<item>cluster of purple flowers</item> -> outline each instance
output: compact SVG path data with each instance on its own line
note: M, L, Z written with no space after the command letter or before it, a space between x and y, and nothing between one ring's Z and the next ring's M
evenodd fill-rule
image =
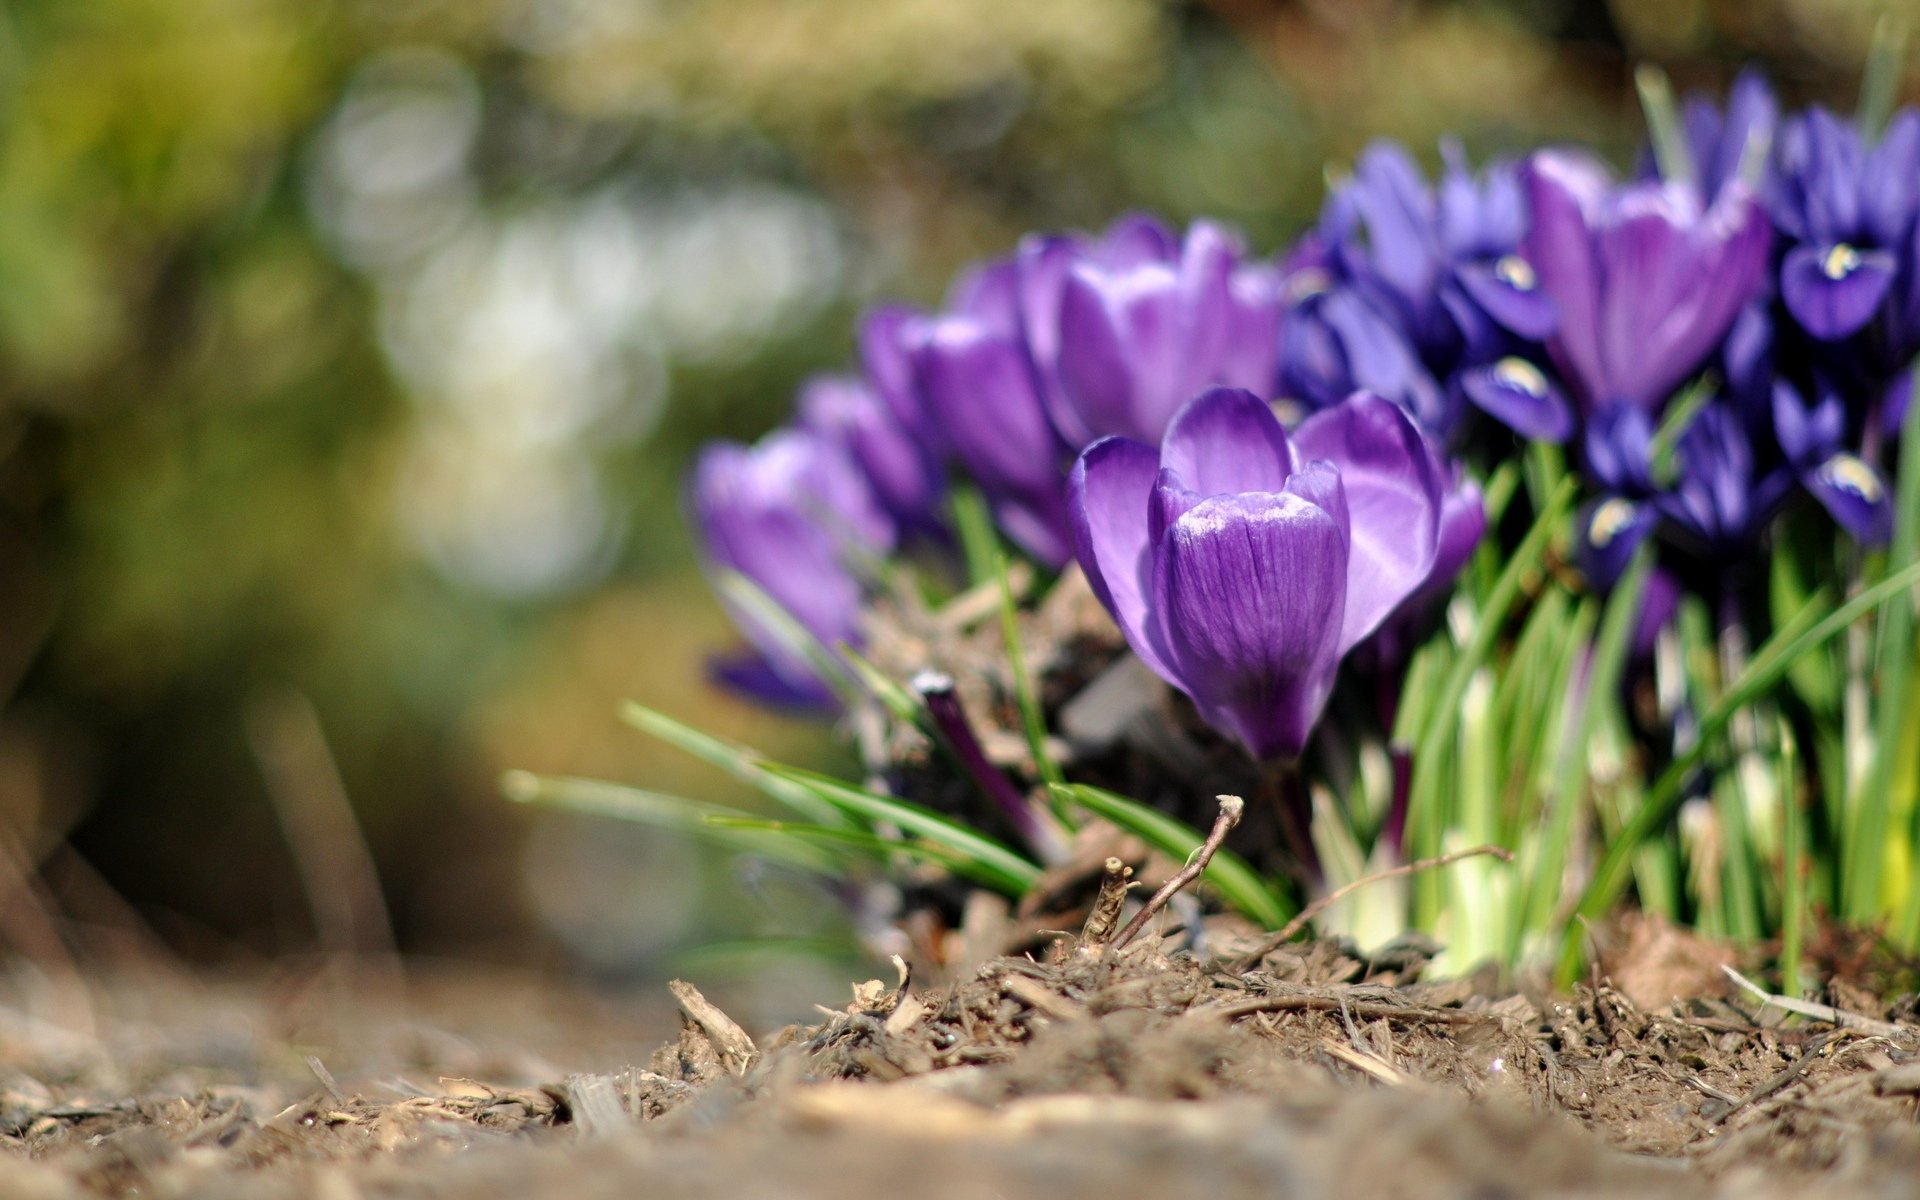
M1609 588L1636 548L1655 538L1663 565L1710 580L1756 550L1776 510L1803 493L1859 541L1885 539L1892 516L1880 458L1907 406L1906 364L1920 346L1920 113L1903 110L1877 139L1817 108L1785 118L1762 80L1743 76L1725 108L1690 102L1681 159L1621 181L1583 153L1554 149L1472 170L1454 145L1432 184L1400 146L1375 144L1332 191L1318 224L1276 261L1250 255L1233 232L1203 220L1180 234L1150 216L1127 216L1099 235L1037 235L960 277L937 312L883 306L859 326L860 375L810 381L793 423L753 446L711 446L694 469L690 504L711 566L746 574L824 644L859 645L861 604L875 562L911 541L940 545L947 479L970 479L1009 539L1050 569L1076 559L1136 654L1258 758L1294 757L1306 743L1344 656L1421 618L1471 554L1486 527L1474 475L1533 440L1566 445L1592 492L1579 529L1585 569L1596 587ZM790 645L736 612L754 652L721 666L725 678L766 699L826 703L825 686ZM1705 395L1664 457L1655 432L1696 380Z

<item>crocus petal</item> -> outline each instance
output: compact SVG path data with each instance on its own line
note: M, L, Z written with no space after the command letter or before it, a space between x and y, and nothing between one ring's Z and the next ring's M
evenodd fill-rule
M1802 482L1809 492L1850 535L1863 544L1878 545L1887 541L1891 533L1894 509L1884 481L1873 467L1855 455L1839 451L1802 476Z
M902 428L876 392L856 377L818 376L803 384L796 404L800 423L842 444L889 515L903 525L924 529L938 526L933 512L940 498L941 482L935 463L924 446L907 430Z
M915 351L915 366L922 391L953 457L982 487L1010 535L1042 560L1056 566L1070 554L1062 465L1064 454L1037 390L1037 382L1023 345L966 318L946 318L930 322L929 332Z
M1429 577L1429 585L1450 583L1473 554L1488 527L1482 491L1477 482L1470 478L1464 478L1446 492L1443 498L1434 562Z
M750 649L711 657L707 660L707 675L716 683L763 705L813 714L830 713L837 705L836 697L830 688L801 663L776 663L770 658Z
M1259 759L1298 756L1329 693L1339 656L1338 637L1347 586L1347 545L1344 531L1330 514L1296 495L1255 494L1212 497L1193 508L1171 526L1156 553L1155 599L1163 609L1178 677L1170 680L1187 692L1210 722L1237 738Z
M1121 327L1125 316L1108 303L1109 278L1084 266L1071 270L1062 284L1059 312L1057 371L1063 401L1052 414L1061 433L1070 443L1086 441L1100 434L1134 435L1135 383L1129 332Z
M1459 377L1460 388L1472 403L1523 437L1555 443L1567 441L1574 429L1574 413L1556 385L1535 364L1514 355L1490 364L1466 369Z
M1095 594L1113 617L1136 654L1164 678L1171 675L1156 639L1149 636L1148 601L1150 566L1149 505L1160 468L1157 451L1141 442L1110 436L1093 444L1080 454L1068 481L1068 500L1075 556Z
M1551 299L1540 290L1536 273L1528 262L1517 255L1508 255L1489 263L1466 264L1456 269L1455 276L1461 288L1473 302L1498 324L1527 342L1545 341L1558 326L1557 312Z
M933 453L940 452L934 442L934 425L917 390L911 351L923 331L924 315L901 306L891 305L875 309L862 320L856 334L863 372L900 424Z
M1350 573L1339 643L1341 654L1364 638L1430 575L1435 560L1443 490L1440 467L1423 434L1399 407L1377 396L1359 393L1337 406L1309 416L1294 432L1295 451L1305 460L1327 459L1338 468L1350 519Z
M1594 587L1604 590L1611 588L1623 574L1634 552L1658 524L1658 514L1651 505L1637 503L1620 496L1610 496L1594 501L1582 511L1578 527L1581 533L1578 557L1580 568Z
M1416 311L1430 298L1439 261L1434 203L1417 164L1402 146L1382 140L1369 146L1358 159L1349 189L1371 242L1367 261L1373 273Z
M1533 266L1542 291L1553 298L1558 314L1558 329L1550 347L1563 372L1573 381L1587 404L1604 398L1605 378L1598 335L1603 276L1588 228L1587 209L1599 207L1609 183L1603 170L1587 160L1556 152L1543 152L1530 158L1522 174L1530 212L1529 230L1523 245L1526 258Z
M1268 403L1252 393L1236 388L1212 388L1187 403L1168 426L1161 454L1161 464L1176 473L1184 485L1204 496L1238 492L1280 492L1294 468L1295 459L1284 428Z
M1245 263L1234 271L1231 282L1231 306L1226 347L1222 353L1218 381L1227 386L1244 388L1263 398L1271 397L1276 391L1282 308L1282 280L1279 270L1270 263Z
M1798 245L1788 252L1781 266L1780 285L1783 301L1797 323L1811 336L1824 341L1839 341L1859 331L1878 311L1895 277L1894 255L1882 250L1862 250L1843 243L1830 245Z

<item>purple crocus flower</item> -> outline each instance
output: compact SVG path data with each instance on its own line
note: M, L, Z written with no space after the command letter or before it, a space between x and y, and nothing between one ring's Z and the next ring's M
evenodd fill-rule
M1677 478L1672 488L1656 497L1654 503L1670 525L1672 536L1712 563L1732 563L1748 557L1768 519L1786 495L1794 479L1785 469L1759 470L1743 421L1722 399L1707 403L1691 420L1676 445Z
M976 269L958 280L945 312L919 323L910 351L919 395L949 456L981 487L1000 525L1012 539L1048 566L1060 566L1070 557L1063 475L1069 450L1052 426L1020 321L1017 266L1001 260Z
M1657 413L1674 389L1706 361L1745 304L1762 285L1772 231L1748 189L1735 179L1707 206L1684 184L1649 182L1616 185L1597 163L1565 152L1542 152L1529 159L1522 173L1532 217L1524 248L1544 291L1558 307L1559 326L1546 348L1588 413L1619 403Z
M945 490L936 461L924 443L907 430L874 388L856 376L816 376L803 384L796 404L799 424L841 444L870 487L872 493L902 530L929 533L940 530L938 511Z
M979 266L957 278L942 312L926 314L895 306L878 309L862 322L859 341L866 378L916 443L957 464L981 488L1003 530L1017 543L1049 566L1062 565L1070 555L1064 497L1064 473L1069 450L1053 429L1020 319L1018 267L1004 259Z
M1816 340L1831 342L1849 338L1880 313L1903 276L1914 287L1915 219L1920 204L1920 112L1909 109L1898 112L1879 143L1869 150L1856 126L1817 106L1789 120L1781 131L1775 172L1767 198L1769 213L1790 245L1779 266L1781 300L1798 325Z
M1347 284L1315 288L1299 285L1321 277L1313 273L1289 276L1291 303L1281 323L1280 394L1314 409L1330 407L1355 391L1368 391L1390 399L1415 416L1426 429L1440 431L1451 427L1454 415L1448 394L1439 386L1394 318L1367 294Z
M1723 110L1706 96L1689 97L1682 116L1702 204L1710 204L1727 184L1736 180L1763 193L1770 187L1765 174L1780 122L1779 102L1762 72L1751 66L1738 73ZM1651 179L1658 174L1650 151L1643 154L1643 177Z
M1300 754L1330 692L1339 661L1431 576L1437 555L1445 476L1424 435L1400 407L1364 393L1307 418L1290 438L1266 401L1244 390L1217 388L1196 397L1175 416L1160 449L1123 437L1103 438L1081 454L1070 481L1075 551L1092 587L1145 664L1192 699L1205 718L1263 760Z
M1445 166L1437 188L1428 186L1412 156L1396 142L1376 142L1363 153L1352 176L1331 199L1324 224L1349 277L1372 284L1392 299L1415 342L1429 359L1482 350L1506 333L1537 343L1555 328L1553 305L1539 292L1534 271L1519 251L1527 219L1516 167L1508 162L1493 162L1476 179L1456 141L1441 146ZM1349 225L1366 231L1364 244L1350 234Z
M1842 447L1847 416L1838 395L1827 391L1810 407L1789 383L1776 381L1772 395L1773 425L1780 449L1801 484L1855 540L1868 544L1884 543L1891 535L1893 508L1886 482L1872 465Z
M689 514L709 571L734 570L751 580L824 645L860 644L859 616L863 585L856 568L859 557L883 555L894 546L895 528L842 445L813 431L786 427L750 446L729 442L714 443L702 451L691 473L687 496ZM743 611L729 611L753 650L714 662L713 670L722 682L763 701L785 706L825 709L834 703L831 691L802 656Z
M1056 427L1069 444L1082 447L1100 435L1118 434L1156 442L1179 405L1210 383L1244 386L1265 394L1272 389L1280 302L1271 267L1244 262L1235 237L1216 223L1197 222L1180 239L1154 218L1136 215L1122 219L1098 239L1067 235L1030 237L1016 257L1024 328Z
M1448 434L1468 401L1524 436L1560 442L1572 433L1572 412L1555 383L1532 361L1557 324L1553 303L1538 288L1536 272L1520 250L1527 219L1517 168L1510 162L1492 162L1476 178L1456 141L1441 146L1445 167L1436 187L1428 187L1411 155L1396 143L1376 142L1363 153L1352 176L1329 200L1320 231L1342 280L1374 299L1413 349L1428 377L1450 381L1446 401L1431 401L1416 391L1402 397L1372 379L1353 382L1407 403L1429 429Z

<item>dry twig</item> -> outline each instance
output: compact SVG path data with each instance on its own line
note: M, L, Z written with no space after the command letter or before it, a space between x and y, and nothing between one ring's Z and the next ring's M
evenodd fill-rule
M1858 1029L1882 1036L1893 1037L1914 1034L1915 1029L1898 1025L1826 1005L1768 992L1759 985L1732 968L1724 965L1720 968L1732 982L1761 1001L1763 1006L1769 1005L1806 1017L1842 1027Z
M671 980L668 986L686 1016L705 1033L727 1066L737 1074L742 1073L758 1058L758 1051L752 1039L740 1026L703 996L697 988L684 980Z
M1484 845L1404 864L1365 876L1340 887L1308 905L1284 927L1238 958L1233 965L1237 969L1250 965L1293 939L1314 919L1330 907L1362 887L1388 879L1446 866L1472 857L1491 856L1506 862L1514 861L1512 852L1498 846Z
M1172 898L1203 873L1231 829L1237 825L1244 812L1244 800L1239 796L1222 795L1218 797L1219 813L1208 836L1183 869L1161 886L1113 941L1112 945L1115 950L1123 948L1134 939Z
M1105 859L1098 896L1084 924L1079 940L1081 951L1096 954L1102 951L1117 929L1131 884L1132 869L1115 856Z

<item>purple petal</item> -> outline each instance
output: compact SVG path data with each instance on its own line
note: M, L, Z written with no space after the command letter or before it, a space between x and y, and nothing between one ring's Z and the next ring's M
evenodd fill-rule
M1054 412L1056 424L1069 443L1084 442L1102 434L1135 434L1135 365L1132 359L1132 330L1121 327L1126 315L1108 297L1114 285L1110 277L1082 265L1069 272L1061 291L1057 369L1063 403ZM1144 440L1156 440L1151 433Z
M1578 555L1580 568L1593 586L1603 590L1610 589L1620 578L1634 552L1658 524L1658 514L1652 505L1639 504L1619 496L1609 496L1592 502L1580 515L1581 540Z
M1841 452L1833 455L1801 478L1805 487L1847 532L1862 544L1882 545L1890 537L1893 519L1893 507L1886 484L1872 466L1852 454Z
M1161 464L1176 473L1184 485L1203 496L1243 492L1280 492L1296 462L1285 431L1269 404L1249 391L1232 388L1212 388L1185 404L1168 427L1161 453Z
M831 689L802 663L776 663L751 649L709 657L707 664L707 674L714 682L747 698L770 707L818 715L828 715L837 708L837 699Z
M1553 382L1532 362L1511 355L1491 364L1465 369L1458 378L1462 390L1471 402L1523 437L1555 443L1565 442L1572 434L1574 426L1573 410Z
M1063 469L1064 454L1037 390L1037 384L1024 345L964 318L944 318L931 323L928 335L916 350L915 361L920 385L952 456L982 488L1007 532L1041 560L1056 566L1070 555Z
M1136 654L1164 678L1171 675L1156 639L1150 636L1148 614L1150 563L1149 507L1159 472L1158 453L1151 447L1127 438L1107 437L1093 444L1078 457L1068 482L1068 499L1075 556L1096 596L1113 617Z
M1308 417L1294 432L1295 449L1304 460L1327 459L1339 470L1350 519L1351 562L1339 647L1341 654L1365 637L1429 577L1435 561L1443 490L1440 467L1423 434L1401 408L1376 396L1360 392L1339 405Z
M1600 401L1605 382L1598 336L1602 275L1588 227L1587 210L1598 207L1609 183L1604 172L1593 163L1561 153L1545 152L1533 156L1524 167L1523 177L1530 213L1529 229L1523 244L1525 258L1533 265L1541 290L1555 301L1559 327L1550 347L1563 372L1577 387L1585 404Z
M884 507L898 522L928 528L935 523L932 513L940 499L941 483L935 462L910 432L901 427L876 392L856 377L816 376L803 384L797 403L799 422L842 444Z
M1542 342L1553 334L1558 324L1557 312L1551 299L1540 290L1537 275L1525 259L1517 255L1506 255L1490 264L1467 264L1456 269L1455 276L1462 289L1473 302L1504 329L1528 342Z
M1116 269L1125 269L1151 262L1170 262L1179 254L1180 241L1162 220L1148 213L1129 213L1115 220L1098 240L1096 257L1102 265Z
M1781 266L1780 291L1785 304L1797 323L1812 337L1825 341L1840 341L1861 330L1879 309L1893 281L1895 270L1894 256L1884 250L1864 250L1842 243L1830 245L1799 245L1788 252Z
M1439 261L1433 201L1418 166L1404 148L1396 143L1384 141L1372 143L1359 158L1349 190L1366 227L1370 248L1369 261L1374 273L1399 296L1416 307L1423 305L1432 292Z
M1265 399L1276 392L1282 311L1282 281L1278 269L1268 262L1243 264L1233 272L1231 283L1231 305L1227 342L1221 357L1218 382L1226 386L1244 388Z
M1179 677L1169 680L1186 691L1210 722L1238 739L1257 759L1298 756L1329 694L1339 657L1338 638L1347 585L1347 545L1344 533L1333 516L1296 495L1217 496L1196 506L1171 526L1156 553L1155 599L1164 610L1167 635Z
M939 453L933 442L934 425L919 394L912 361L912 350L923 332L925 316L901 306L891 305L872 310L861 322L856 336L863 372L898 421L933 453Z
M1477 482L1468 477L1459 480L1443 497L1434 563L1428 578L1429 586L1449 584L1472 556L1488 526L1482 492Z

